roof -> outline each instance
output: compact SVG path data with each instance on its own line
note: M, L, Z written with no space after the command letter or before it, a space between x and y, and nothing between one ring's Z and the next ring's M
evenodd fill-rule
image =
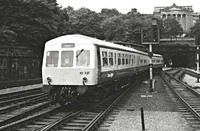
M171 11L174 10L172 11L179 10L193 12L192 6L177 6L175 3L171 6L165 6L155 7L154 9L154 13L158 13L162 11Z
M101 46L113 48L124 50L131 51L143 54L146 54L147 56L148 53L137 50L136 49L124 46L105 41L90 37L78 34L74 34L70 35L66 35L55 38L47 42L46 41L46 46L49 46L58 45L58 43L62 44L63 43L74 43L87 44L91 44Z

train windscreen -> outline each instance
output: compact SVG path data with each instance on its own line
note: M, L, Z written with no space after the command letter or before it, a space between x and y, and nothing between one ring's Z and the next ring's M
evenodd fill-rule
M76 55L77 53L76 57L77 55L76 60L76 66L89 67L90 65L90 51L88 50L77 50Z
M72 67L73 65L73 51L62 51L61 56L61 67Z
M47 52L46 63L46 67L57 67L58 65L58 60L59 52L57 51L49 51Z

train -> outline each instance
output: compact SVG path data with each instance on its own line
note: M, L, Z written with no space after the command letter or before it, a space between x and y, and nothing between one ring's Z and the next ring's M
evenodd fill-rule
M49 94L50 102L58 103L61 105L65 105L72 102L77 102L81 99L87 98L93 100L120 89L129 82L130 78L144 71L149 71L149 66L150 60L147 52L140 51L133 48L128 47L101 40L87 36L79 34L73 34L69 35L66 35L55 38L46 42L45 45L43 60L42 69L43 92ZM163 57L158 54L153 54L152 60L153 64L153 68L156 70L161 70L163 65Z

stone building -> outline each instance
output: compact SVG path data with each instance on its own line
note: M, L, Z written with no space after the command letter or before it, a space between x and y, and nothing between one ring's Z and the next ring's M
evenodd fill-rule
M187 33L194 24L199 17L199 13L194 13L193 8L192 10L192 6L178 6L175 4L174 4L171 6L165 7L167 6L155 7L154 10L154 15L158 17L161 17L163 20L169 17L173 17L176 18L176 19L181 25L183 29L184 33Z

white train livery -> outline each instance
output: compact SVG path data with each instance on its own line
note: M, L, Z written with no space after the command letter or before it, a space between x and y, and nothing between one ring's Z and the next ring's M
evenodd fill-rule
M127 83L129 79L136 74L140 73L149 69L149 58L148 53L144 52L131 48L97 39L81 35L73 34L75 35L67 35L56 38L46 42L45 47L43 59L42 73L43 83L43 90L45 93L49 93L51 100L64 104L77 99L82 96L86 94L94 94L103 94L106 92L110 92L114 90L118 90L122 85ZM157 54L153 54L153 69L161 69L163 65L163 57Z

